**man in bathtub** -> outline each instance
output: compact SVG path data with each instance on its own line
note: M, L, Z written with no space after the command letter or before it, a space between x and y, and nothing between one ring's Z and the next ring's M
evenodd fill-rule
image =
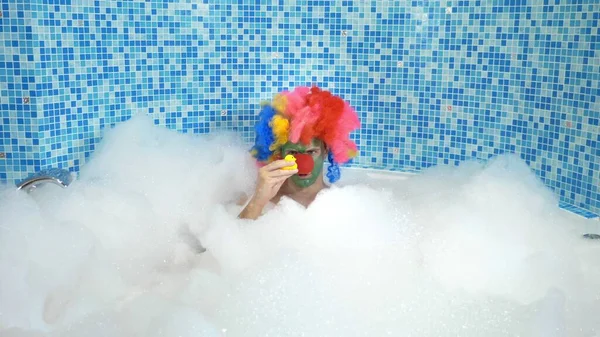
M307 207L314 201L320 191L328 187L323 181L323 168L326 157L330 163L327 175L328 180L333 183L340 178L339 165L347 162L357 154L357 146L349 137L350 133L361 126L358 117L349 104L339 97L317 87L299 87L290 92L286 91L278 94L271 103L263 104L256 127L256 140L251 152L260 166L255 194L248 200L239 217L245 219L256 219L284 196L290 198ZM294 155L296 162L284 160L289 155Z

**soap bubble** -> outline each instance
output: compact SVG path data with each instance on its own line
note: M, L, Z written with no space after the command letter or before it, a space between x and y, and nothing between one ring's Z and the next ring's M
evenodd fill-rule
M322 192L307 209L287 197L256 221L237 219L245 196L252 194L257 171L246 146L234 134L184 135L155 126L147 116L137 116L109 131L79 177L66 189L39 189L29 195L5 186L0 193L0 335L5 336L342 336L592 336L600 331L596 313L600 311L598 255L600 244L581 237L593 220L585 220L559 209L556 198L517 156L501 155L487 162L466 162L457 167L439 166L405 179L381 178L361 170L343 169L341 182Z

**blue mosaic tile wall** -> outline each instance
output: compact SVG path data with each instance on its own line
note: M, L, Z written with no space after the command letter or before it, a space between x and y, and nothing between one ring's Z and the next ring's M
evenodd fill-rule
M13 177L15 172L32 172L39 168L39 139L37 135L37 112L35 106L31 101L37 99L29 94L34 89L36 72L34 68L34 44L32 34L32 27L25 24L24 18L20 17L11 18L7 11L8 7L6 3L2 3L2 8L0 12L0 126L0 181L4 181Z
M156 123L183 132L203 133L226 129L239 131L250 142L259 101L267 99L280 90L314 83L343 96L355 106L362 119L364 128L354 135L362 151L354 166L413 171L439 164L456 164L469 158L484 159L504 152L517 152L562 199L563 204L600 214L600 27L600 2L596 0L359 0L288 0L284 1L178 0L0 0L0 103L2 123L0 137L0 180L15 181L41 168L65 167L78 172L102 137L102 130L141 112L152 115Z

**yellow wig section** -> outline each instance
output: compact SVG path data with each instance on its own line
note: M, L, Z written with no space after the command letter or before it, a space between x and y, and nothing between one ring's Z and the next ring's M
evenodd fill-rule
M273 151L277 149L283 145L288 142L289 128L289 120L279 115L275 115L272 120L270 124L275 139L273 143L269 147L270 150Z
M283 95L279 94L276 94L273 99L272 106L277 112L281 114L285 114L285 112L287 105L287 97Z

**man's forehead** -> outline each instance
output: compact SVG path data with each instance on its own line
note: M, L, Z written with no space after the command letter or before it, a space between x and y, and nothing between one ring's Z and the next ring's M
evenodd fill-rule
M318 148L321 146L322 142L318 139L316 139L316 138L312 140L311 144L295 143L289 142L284 145L284 147L291 148L303 149L312 148Z

